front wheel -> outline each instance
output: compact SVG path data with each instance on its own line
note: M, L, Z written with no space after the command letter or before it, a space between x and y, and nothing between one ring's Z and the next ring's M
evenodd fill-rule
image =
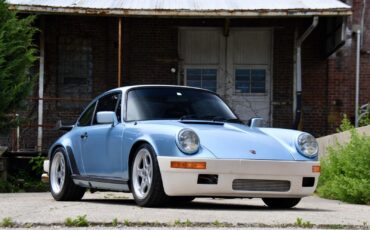
M300 202L301 198L262 198L263 202L268 206L271 208L280 209L286 209L291 208L295 206Z
M130 184L133 195L136 202L139 206L160 206L165 204L169 202L170 198L165 194L163 187L162 181L158 164L153 148L148 144L142 144L137 150L131 164L131 175Z
M51 164L49 170L49 181L51 193L54 199L58 201L73 201L80 200L83 196L85 192L85 188L82 188L74 184L74 183L71 177L71 172L69 167L68 167L65 155L65 152L63 148L59 148L54 151L51 160Z

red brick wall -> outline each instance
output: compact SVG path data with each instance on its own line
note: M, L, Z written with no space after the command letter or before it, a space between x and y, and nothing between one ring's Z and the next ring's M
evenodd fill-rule
M303 130L311 132L317 136L333 131L337 126L340 119L340 114L345 113L352 115L354 96L354 43L348 46L350 52L342 52L326 60L321 53L323 37L321 24L307 39L302 46L303 102ZM178 68L178 26L190 26L221 27L225 24L223 19L169 19L147 18L123 18L123 74L122 85L141 84L177 84L177 75L170 72L171 67ZM89 100L104 91L116 87L117 83L117 19L104 17L58 16L45 16L46 59L45 76L45 97L55 98L59 97L58 62L58 39L61 34L68 34L72 37L81 36L91 37L93 58L92 65L92 92L89 98L80 98L77 91L71 98ZM288 128L292 126L293 113L292 109L293 97L293 71L294 31L297 26L300 34L310 25L311 19L233 19L229 25L239 27L274 27L273 44L273 120L274 126ZM57 120L61 119L70 123L75 121L86 101L73 102L79 104L81 108L61 109L60 103L73 103L68 101L45 100L44 119L44 148L48 148L51 143L63 133L56 131L52 128ZM370 100L368 90L370 85L369 76L368 54L362 54L363 79L361 101ZM29 147L36 146L36 127L25 131L23 135L25 141L24 146ZM37 106L31 118L33 125L37 124ZM333 101L340 101L343 105L333 105Z

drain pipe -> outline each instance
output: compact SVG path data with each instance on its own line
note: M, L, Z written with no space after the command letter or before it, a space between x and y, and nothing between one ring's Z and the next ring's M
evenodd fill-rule
M293 127L294 129L298 129L301 121L302 98L302 74L301 47L303 42L311 33L316 27L318 23L319 19L318 16L314 16L311 26L297 39L295 49L296 47L296 84L295 101L294 105L295 107L295 113Z

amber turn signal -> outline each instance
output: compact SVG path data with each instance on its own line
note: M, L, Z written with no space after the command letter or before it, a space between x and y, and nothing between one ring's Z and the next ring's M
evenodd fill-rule
M316 166L312 166L312 172L315 173L319 173L321 169L322 168L318 165L314 165Z
M189 162L175 161L171 161L171 168L175 168L192 169L206 169L206 162Z

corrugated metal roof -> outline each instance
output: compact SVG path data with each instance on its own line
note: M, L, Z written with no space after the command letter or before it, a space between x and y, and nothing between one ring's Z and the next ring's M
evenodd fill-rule
M347 15L351 14L351 7L337 0L7 0L11 7L23 11L29 12L52 13L92 14L120 15L177 16L223 16L228 17L239 16L300 16L321 15L325 16L330 15Z

